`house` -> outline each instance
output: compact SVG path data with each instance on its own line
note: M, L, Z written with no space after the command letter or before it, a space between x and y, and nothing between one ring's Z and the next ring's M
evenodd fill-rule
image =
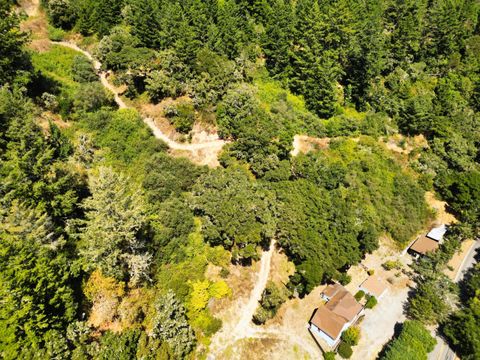
M428 252L432 252L436 250L443 241L443 237L447 231L447 227L444 223L439 226L434 227L424 236L420 236L412 245L409 249L409 252L415 256L424 255L428 253Z
M309 330L325 342L333 349L338 345L342 332L355 323L363 312L363 308L349 292L344 287L339 284L328 285L321 295L323 299L328 302L316 309L309 323Z
M385 293L387 289L387 284L382 280L376 276L372 275L373 276L369 276L359 287L359 290L361 290L365 293L373 296L378 299L380 299Z
M426 255L428 252L432 252L438 249L439 245L438 241L434 240L431 239L423 235L422 235L413 243L409 250L410 253L413 253L414 256L422 255Z

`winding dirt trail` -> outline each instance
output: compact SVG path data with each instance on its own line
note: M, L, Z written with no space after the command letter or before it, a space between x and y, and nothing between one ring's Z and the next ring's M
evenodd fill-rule
M155 137L163 141L173 150L188 151L209 150L214 152L217 154L227 142L227 141L221 139L217 140L200 143L190 144L180 143L171 139L158 128L152 118L144 117L143 121L148 125ZM127 105L121 98L117 89L108 81L106 72L101 70L101 63L92 56L92 54L73 43L64 41L57 42L51 41L52 44L67 47L83 54L91 61L100 78L100 80L103 86L114 95L114 99L120 109L132 108Z

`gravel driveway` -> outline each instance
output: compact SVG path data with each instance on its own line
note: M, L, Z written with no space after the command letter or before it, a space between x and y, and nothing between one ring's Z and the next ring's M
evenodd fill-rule
M405 317L403 313L403 307L408 297L409 288L406 286L400 289L394 288L389 283L389 288L379 301L376 307L373 309L365 311L365 318L359 326L361 329L361 338L359 344L353 348L353 354L352 359L367 360L375 359L377 355L382 349L384 344L388 342L394 333L395 324L404 321Z

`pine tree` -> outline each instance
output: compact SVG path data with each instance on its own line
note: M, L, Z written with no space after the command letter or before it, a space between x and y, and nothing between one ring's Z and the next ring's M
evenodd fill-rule
M86 199L81 206L85 212L85 220L77 221L78 225L84 225L79 234L78 250L85 269L89 270L99 267L105 275L114 277L123 281L127 276L136 283L142 278L148 276L149 255L145 251L145 242L140 238L139 233L146 221L142 196L138 190L130 190L129 180L122 175L117 174L109 168L100 168L98 176L92 178L90 182L90 189L92 193L92 197Z
M158 299L155 305L156 314L153 320L153 336L167 342L177 358L184 358L195 348L195 336L193 331L187 321L185 308L176 297L174 293L170 290L164 295Z

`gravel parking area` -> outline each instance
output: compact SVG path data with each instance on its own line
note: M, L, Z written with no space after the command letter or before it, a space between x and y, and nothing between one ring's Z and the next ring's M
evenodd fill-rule
M365 360L375 359L377 355L382 349L385 343L388 342L394 333L395 324L399 322L403 322L405 318L403 311L404 304L408 297L409 288L405 285L407 280L405 277L403 286L396 286L394 287L389 284L388 290L382 297L375 308L370 310L365 310L365 317L359 326L361 330L361 338L359 344L353 348L353 354L352 359Z

